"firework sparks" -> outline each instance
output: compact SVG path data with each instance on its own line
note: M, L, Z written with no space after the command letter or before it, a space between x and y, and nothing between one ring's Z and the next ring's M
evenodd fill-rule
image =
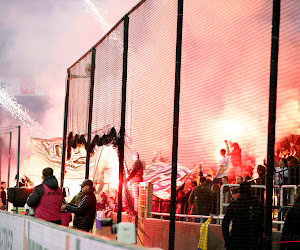
M18 103L13 95L9 95L3 88L0 88L0 105L2 106L4 110L9 112L14 118L19 120L24 126L28 127L31 132L34 132L39 135L41 134L42 128L41 124L39 123L35 120L31 118L27 111L22 105Z
M84 0L84 4L86 8L86 11L92 14L96 20L101 26L102 29L106 32L108 32L112 27L112 25L108 22L107 22L105 17L100 12L100 11L91 0ZM122 36L121 36L119 31L118 30L114 30L110 35L108 38L110 40L116 41L115 42L120 51L123 51L123 46L124 48L123 41ZM133 51L129 46L128 50L128 54L130 57L133 53Z
M84 0L84 3L87 10L89 12L95 17L97 21L101 26L104 31L109 31L111 24L108 23L105 18L100 12L99 10L91 0Z

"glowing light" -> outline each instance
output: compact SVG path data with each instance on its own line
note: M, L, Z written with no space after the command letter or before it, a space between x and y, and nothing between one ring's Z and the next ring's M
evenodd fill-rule
M86 155L86 150L84 145L78 145L79 151L81 155Z
M111 173L110 186L112 189L116 189L118 187L119 181L119 160L118 156L116 152L113 148L112 146L109 146L111 154L111 158L110 159L109 164L111 167Z
M242 126L239 122L233 121L226 121L225 124L225 136L227 140L233 140L239 138L242 134L243 131Z
M9 95L3 88L0 88L0 104L3 108L4 110L9 112L14 118L19 120L24 126L28 127L31 132L34 132L39 135L41 134L42 126L42 125L35 120L31 118L27 111L22 105L18 103L13 95Z

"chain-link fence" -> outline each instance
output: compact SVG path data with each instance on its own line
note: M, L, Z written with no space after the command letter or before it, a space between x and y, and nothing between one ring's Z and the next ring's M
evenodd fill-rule
M139 244L166 248L188 249L205 241L199 224L191 223L200 221L197 217L202 216L201 223L214 214L210 224L208 245L217 244L211 239L218 239L220 249L234 241L235 233L234 225L229 239L219 225L224 217L225 221L241 219L244 223L241 233L248 234L255 227L264 228L266 248L270 248L270 242L278 240L277 226L282 206L292 206L294 201L293 191L299 183L298 159L300 155L299 64L299 28L300 6L296 0L284 1L280 7L280 1L262 0L248 1L160 1L149 0L142 1L123 17L98 43L73 65L68 70L65 121L65 130L62 171L63 178L64 159L70 155L73 148L83 145L87 151L85 178L95 178L89 167L90 155L111 144L118 155L119 182L118 191L107 194L118 203L117 222L122 221L122 212L126 212L138 227ZM245 195L237 186L242 180L254 185L244 212L256 202L252 198L257 197L265 209L264 224L251 224L250 215L237 214L229 216ZM143 196L153 200L151 205L152 219L148 218L149 204L141 202ZM140 182L152 183L152 186L138 186ZM248 244L241 234L241 244ZM263 245L259 234L255 239Z

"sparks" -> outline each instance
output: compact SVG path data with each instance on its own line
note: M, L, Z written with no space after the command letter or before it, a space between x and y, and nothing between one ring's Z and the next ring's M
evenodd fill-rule
M106 32L108 32L112 26L109 22L107 22L105 17L101 14L99 10L91 0L84 0L84 4L86 8L86 11L92 14L96 20L101 26L102 29ZM113 40L116 46L119 48L122 53L124 48L122 36L121 37L120 31L116 30L114 30L108 37L109 40ZM131 56L133 55L133 51L129 46L128 51L128 55Z
M14 118L19 120L24 126L28 127L31 132L35 132L37 135L41 134L42 127L40 123L39 123L35 120L31 118L27 111L22 105L18 103L13 95L9 95L3 88L0 88L0 104L3 108L4 110L9 112Z
M107 32L108 32L111 26L106 20L104 16L103 17L99 10L91 0L84 0L84 3L86 7L87 11L93 14L97 21L101 26L104 31Z

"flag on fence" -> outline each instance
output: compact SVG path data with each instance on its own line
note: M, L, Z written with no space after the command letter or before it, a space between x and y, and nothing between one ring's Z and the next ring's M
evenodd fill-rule
M153 194L159 198L164 199L169 199L170 197L171 187L171 183L172 163L156 162L150 166L146 167L143 178L144 182L151 182L153 185ZM180 187L190 175L191 174L191 170L184 166L180 164L177 164L177 187Z
M207 249L208 241L208 227L212 219L212 217L211 217L205 222L204 222L200 228L200 236L198 246L198 250L207 250L208 248Z

